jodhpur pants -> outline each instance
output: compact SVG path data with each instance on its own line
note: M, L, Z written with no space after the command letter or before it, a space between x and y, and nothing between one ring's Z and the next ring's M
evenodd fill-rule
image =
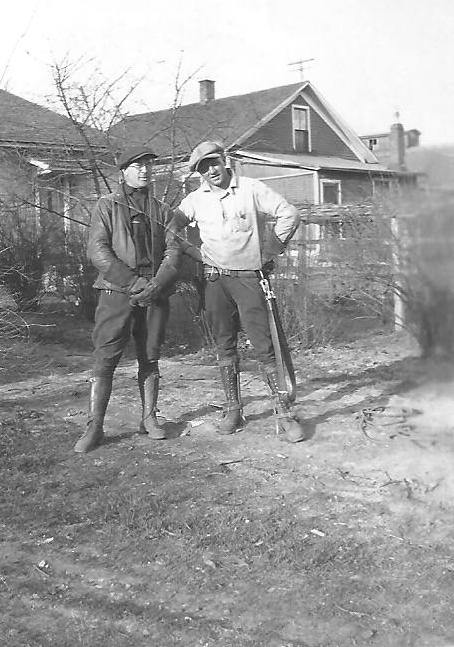
M208 321L216 344L218 363L222 364L237 363L237 341L240 328L244 330L254 348L257 358L265 367L275 365L275 355L268 320L267 308L263 292L258 279L251 271L246 273L235 276L217 275L207 278L205 286L205 303Z
M160 356L160 350L165 337L165 330L169 314L169 304L168 299L156 300L151 307L130 306L129 301L129 296L125 293L101 290L95 314L95 323L92 336L95 357L94 376L103 376L107 377L112 375L132 334L134 340L139 368L139 373L148 374L152 372L157 372L157 362Z

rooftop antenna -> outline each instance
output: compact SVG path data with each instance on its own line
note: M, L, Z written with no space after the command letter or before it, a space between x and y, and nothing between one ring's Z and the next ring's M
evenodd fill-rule
M289 67L293 67L295 68L291 71L299 71L300 75L300 80L303 81L304 79L304 71L307 63L309 63L315 60L314 58L307 58L309 59L305 59L293 62L288 64Z

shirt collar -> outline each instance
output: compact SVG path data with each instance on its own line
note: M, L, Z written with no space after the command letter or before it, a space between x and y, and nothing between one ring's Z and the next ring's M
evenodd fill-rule
M148 186L146 187L136 188L132 187L125 182L124 184L124 188L125 192L127 195L131 195L135 194L139 196L142 195L146 195L148 192Z
M234 172L230 169L228 169L230 176L230 181L229 186L225 189L223 193L219 190L219 195L223 196L234 190L238 187L238 181L237 177ZM204 178L201 183L201 187L203 191L210 192L214 192L207 181Z

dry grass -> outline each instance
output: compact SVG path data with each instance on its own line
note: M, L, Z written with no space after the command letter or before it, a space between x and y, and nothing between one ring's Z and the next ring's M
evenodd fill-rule
M111 441L93 454L78 457L71 451L85 418L67 415L69 409L84 409L79 394L80 373L68 377L69 359L71 330L66 328L54 348L49 338L34 344L35 364L22 355L20 376L15 362L6 369L16 391L3 401L0 434L0 602L0 634L8 647L176 646L241 647L347 647L370 644L379 647L420 646L421 635L429 646L444 644L452 634L452 506L431 500L432 490L406 488L402 477L389 486L384 466L377 477L377 462L394 459L398 446L369 442L355 427L350 398L357 391L395 388L397 381L392 363L396 348L387 339L383 353L368 339L348 349L331 348L295 357L298 375L313 375L302 390L320 406L333 408L313 440L292 448L275 440L270 415L253 417L244 433L229 439L199 432L152 446L132 435L137 384L120 377L110 411ZM164 372L165 394L187 413L199 411L213 385L207 375L212 368L198 358L169 362ZM416 463L436 449L423 453L409 441L397 456L400 460L414 454ZM269 405L249 386L244 389L248 404L263 410ZM48 358L52 358L52 373L61 362L61 374L49 374ZM36 388L40 371L45 397ZM14 382L32 376L28 387ZM80 371L86 367L79 355Z

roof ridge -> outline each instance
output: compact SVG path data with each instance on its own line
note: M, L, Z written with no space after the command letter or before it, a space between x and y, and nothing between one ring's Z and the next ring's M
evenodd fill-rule
M281 90L301 87L309 82L306 81L300 81L302 82L267 88L245 93L240 93L210 100L207 105L221 102L221 101L235 99L239 97L246 97L263 93L267 93L274 90ZM126 117L122 121L138 117L143 117L146 115L153 115L155 116L161 113L166 113L173 109L171 108L163 108L155 111L151 110L140 113L135 113ZM200 105L206 105L201 103L198 101L194 101L190 103L181 104L177 109Z

